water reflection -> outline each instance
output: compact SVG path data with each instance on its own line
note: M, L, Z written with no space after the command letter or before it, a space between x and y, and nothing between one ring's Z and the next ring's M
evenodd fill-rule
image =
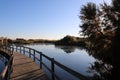
M66 53L71 53L75 51L76 49L80 49L81 50L85 48L83 47L71 46L67 46L63 45L65 46L61 45L55 45L55 48L61 49L62 50Z
M110 80L110 76L112 75L111 70L113 67L109 64L105 63L101 61L95 61L92 65L91 63L91 67L90 65L88 72L91 73L93 73L92 79L95 80Z
M38 50L42 52L48 56L51 57L55 58L55 60L72 69L82 74L87 77L91 78L91 80L109 80L110 75L111 77L111 72L112 66L108 63L106 62L102 59L100 59L105 57L101 55L99 56L98 54L94 54L92 53L93 51L90 52L87 48L86 50L85 47L68 46L60 46L59 44L59 46L51 44L35 44L33 45L25 45L27 46ZM61 79L61 80L80 80L78 79L73 78L75 77L69 76L69 79L68 78L68 74L66 74L63 70L62 73L60 69L56 67L56 72L59 76ZM48 73L47 71L44 72Z
M71 53L75 51L76 48L71 46L55 46L56 48L61 49L65 52L67 53Z
M92 76L93 80L111 80L113 67L112 62L111 63L112 59L111 61L112 57L111 54L106 53L102 51L95 49L97 50L93 49L86 49L86 50L90 56L91 54L95 59L96 57L96 61L92 64L91 65L89 68L88 72L95 74Z

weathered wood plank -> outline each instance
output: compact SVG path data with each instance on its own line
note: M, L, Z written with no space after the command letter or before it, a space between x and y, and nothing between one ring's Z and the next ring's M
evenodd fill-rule
M46 75L40 68L36 63L29 58L23 55L18 53L14 53L14 60L13 67L13 71L10 76L10 80L48 80L47 76Z

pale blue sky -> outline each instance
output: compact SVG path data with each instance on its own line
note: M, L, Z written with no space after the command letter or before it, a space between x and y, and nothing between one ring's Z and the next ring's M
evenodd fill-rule
M103 0L0 0L0 36L2 36L14 39L18 37L19 38L24 38L28 39L31 38L54 39L59 39L67 35L78 36L80 35L78 34L80 29L79 27L80 21L78 16L79 16L80 7L88 2L93 2L98 4L103 2ZM104 0L104 1L109 2L112 0Z

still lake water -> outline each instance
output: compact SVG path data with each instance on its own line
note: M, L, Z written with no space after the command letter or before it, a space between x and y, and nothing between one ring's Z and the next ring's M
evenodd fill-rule
M67 46L56 46L52 44L33 44L31 45L26 45L24 46L30 47L39 51L50 57L55 59L55 60L68 67L76 71L76 72L80 73L85 76L93 76L93 73L90 73L89 70L90 66L91 68L91 64L93 64L96 60L95 58L87 53L85 49L79 47ZM73 76L69 74L63 70L57 67L56 66L56 70L55 70L57 75L63 80L80 80L78 79ZM43 68L46 73L48 76L49 77L50 77L50 73L45 69ZM46 60L44 60L49 67L50 65L50 63Z
M2 72L5 66L5 63L7 60L4 56L0 54L0 74Z

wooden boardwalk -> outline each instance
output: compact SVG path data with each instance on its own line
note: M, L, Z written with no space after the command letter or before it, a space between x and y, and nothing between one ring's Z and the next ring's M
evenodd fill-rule
M33 60L29 58L24 55L18 53L14 53L14 59L13 66L13 70L10 76L10 80L48 80L47 76L46 75L34 61L31 61Z
M55 58L51 58L44 54L43 53L31 48L22 46L10 47L12 46L0 46L0 51L7 57L8 55L9 59L9 60L5 67L3 71L0 75L0 80L49 80L45 73L42 70L42 66L44 66L51 74L51 80L55 80L56 79L60 80L60 78L55 72L56 68L55 70L55 65L56 65L62 69L68 72L68 73L81 80L90 80L89 77L87 77L67 67L63 65L55 60L53 59ZM44 58L50 61L51 62L51 66L50 68L43 62L42 58ZM38 60L40 63L40 68L34 61L35 61ZM26 57L25 55L19 54L21 53L25 54L27 52L29 56L30 57ZM35 56L36 54L39 55L39 58ZM31 58L31 56L33 59L33 62ZM12 72L11 74L11 70L12 68Z

